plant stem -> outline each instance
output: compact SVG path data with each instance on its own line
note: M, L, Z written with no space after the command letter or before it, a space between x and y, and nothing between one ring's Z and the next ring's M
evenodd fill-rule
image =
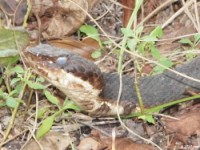
M17 102L17 106L15 107L13 113L12 111L12 116L8 126L4 134L3 140L2 143L6 140L12 128L12 126L14 122L16 114L20 105L20 102ZM1 147L0 146L0 148L1 148Z
M131 16L126 28L129 29L131 29L133 22L136 21L137 15L138 9L139 11L141 4L142 6L143 0L136 0L136 2L134 10ZM120 51L119 57L118 68L118 73L121 73L122 71L122 65L124 53L126 45L128 38L127 34L126 36L125 34L122 41L122 46L120 47L122 47Z
M129 21L126 28L130 30L132 27L134 21L136 22L137 17L137 13L141 6L143 2L143 0L137 0L134 2L136 2L134 10L132 13ZM120 73L121 75L122 71L123 58L126 47L127 39L128 41L128 36L124 34L123 41L122 39L122 44L121 48L122 47L120 51L118 66L118 73ZM140 90L138 84L136 76L135 79L135 86L138 99L138 100L140 107L142 113L144 110L143 102L142 99Z
M11 88L9 83L10 71L10 66L9 64L6 68L5 73L5 82L6 88L8 92L8 95L11 91Z
M144 114L144 109L145 111L143 101L142 99L141 92L139 87L139 83L137 82L139 82L136 78L135 80L135 88L138 100L139 106L141 113L142 114Z
M162 104L158 106L153 107L146 109L143 110L143 113L145 114L142 114L142 112L135 112L127 116L123 117L124 118L130 118L142 115L146 114L152 114L158 112L163 109L167 107L173 106L173 105L181 103L188 101L193 100L200 98L200 95L196 95L194 96L188 97L176 100L163 104Z
M3 138L2 143L4 143L4 142L7 138L11 130L14 123L15 118L20 105L20 101L18 101L17 100L17 104L12 113L12 116L7 128L4 134ZM25 82L21 92L19 93L18 98L20 100L22 99L26 85L27 85ZM31 75L31 73L27 71L24 75L24 77L27 81L30 77ZM0 150L2 145L2 144L0 144Z
M28 8L27 6L27 11L24 17L23 26L25 29L27 26L27 21L30 14L32 8L31 1L29 0L27 0L27 4Z

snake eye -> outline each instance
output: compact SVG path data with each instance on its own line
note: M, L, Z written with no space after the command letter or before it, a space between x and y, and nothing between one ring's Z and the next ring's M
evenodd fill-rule
M55 63L59 65L64 66L67 64L67 57L58 57L55 62Z

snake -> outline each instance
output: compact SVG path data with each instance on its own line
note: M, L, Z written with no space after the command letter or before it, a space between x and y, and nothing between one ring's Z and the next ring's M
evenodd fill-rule
M99 117L104 117L120 115L127 115L135 111L138 105L138 99L134 81L134 78L128 75L123 75L121 79L119 78L119 74L115 73L104 73L91 61L79 55L58 47L47 44L39 44L39 45L27 47L23 52L22 58L27 66L31 67L35 73L45 78L49 82L63 93L70 99L76 103L82 110L92 116ZM140 78L139 87L144 107L150 107L159 105L179 99L188 96L184 93L187 89L191 89L195 91L200 91L200 82L197 81L200 79L200 59L198 57L190 61L175 67L174 70L192 78L198 79L196 81L192 80L171 71L166 71L160 74ZM120 80L121 82L121 90L122 90L119 103L117 102L120 86Z

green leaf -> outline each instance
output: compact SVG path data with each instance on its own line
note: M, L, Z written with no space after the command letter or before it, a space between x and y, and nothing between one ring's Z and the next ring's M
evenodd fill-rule
M158 62L166 67L170 68L171 66L172 68L173 62L171 60L165 57L161 57L158 61ZM155 68L153 69L155 74L164 72L164 70L167 70L161 66L155 66L157 67L153 67Z
M38 90L45 89L45 86L38 82L28 81L26 81L29 87L33 89Z
M23 89L24 83L23 82L19 82L19 83L15 85L14 89L9 93L9 96L15 97L15 96L19 95L19 94Z
M20 82L20 78L13 78L10 83L11 86L18 82L19 80Z
M3 49L5 50L0 50L0 58L10 57L17 56L19 54L18 50L12 49Z
M144 27L142 26L141 26L137 28L136 29L135 33L136 37L138 37L140 33L141 35Z
M103 44L101 43L98 30L94 27L90 25L83 25L80 27L80 31L84 33L89 37L94 39L99 42L100 46Z
M14 97L15 96L19 94L21 90L15 88L15 89L10 92L9 95L10 96Z
M3 57L1 58L0 56L0 68L2 66L6 66L14 64L19 60L19 56L14 56L16 57ZM1 54L1 49L0 52Z
M153 42L157 41L157 38L153 36L148 35L143 37L142 36L141 40L147 42Z
M13 108L17 107L19 102L17 101L18 100L12 97L7 97L6 100L6 105L9 107Z
M98 30L94 27L90 25L83 25L80 27L80 31L86 34L87 35L99 35Z
M200 97L200 95L196 95L194 96L188 97L172 101L172 102L165 103L160 105L149 108L144 110L145 112L143 113L151 115L152 114L157 113L164 109L165 108L178 104L188 101L194 100L195 99L199 99ZM140 116L142 115L141 112L136 112L132 113L125 118L131 118L136 116Z
M158 59L160 59L161 55L157 48L156 49L155 45L153 45L149 46L149 47L151 51L151 56L152 54L153 58Z
M40 109L39 108L37 116L39 119L43 118L45 113L50 110L49 109L48 107L45 107Z
M18 95L22 90L24 85L24 83L23 82L19 82L15 87L14 92L15 90Z
M28 44L29 40L29 36L27 32L18 31L16 30L4 29L0 29L0 52L1 54L1 50L18 50L18 48L20 49L24 47L24 46ZM17 42L17 46L16 44Z
M195 41L194 39L194 42L196 45L200 40L200 34L195 34L194 37Z
M100 50L97 50L91 53L93 54L91 54L92 58L98 59L97 58L101 57L102 53Z
M138 118L153 124L155 124L155 119L154 121L153 115L146 114L146 115L139 116Z
M134 50L135 50L137 45L137 41L134 39L128 39L127 41L127 45L129 49L133 51Z
M74 102L69 100L65 100L62 110L63 109L65 110L70 109L78 111L81 110L79 106L77 106Z
M17 63L16 62L19 58L19 50L21 50L24 46L28 44L29 40L28 33L24 32L16 31L8 29L0 29L0 66L3 65L3 66L6 65Z
M140 42L137 47L137 48L139 52L139 53L144 54L145 50L146 44L145 42Z
M0 98L4 98L5 95L7 95L7 93L4 93L2 89L0 87Z
M36 136L37 140L38 139L44 136L51 128L55 119L55 115L51 115L53 116L47 117L44 121L43 119L42 124L37 131Z
M133 30L131 29L125 28L121 28L121 31L125 36L130 37L134 37L135 36Z
M6 106L6 103L4 102L0 102L0 108Z
M150 34L150 36L160 38L163 36L163 31L161 27L159 26L157 26Z
M59 108L59 102L57 98L48 91L46 90L44 90L44 93L49 102L51 102L53 104L57 105Z
M194 100L195 99L199 99L200 97L200 95L194 95L196 96L192 96L176 100L166 103L153 107L147 110L149 111L146 112L151 113L159 112L159 111L164 109L165 108L178 104L188 101Z
M15 67L11 69L12 73L16 73L23 74L25 71L24 70L20 65L16 65Z
M37 77L36 80L36 82L41 82L42 83L46 80L42 77Z
M179 42L183 44L189 44L192 48L194 44L192 43L190 39L186 38L182 38Z

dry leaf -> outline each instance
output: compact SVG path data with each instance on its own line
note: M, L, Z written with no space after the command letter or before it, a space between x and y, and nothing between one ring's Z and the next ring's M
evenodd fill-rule
M66 150L69 145L73 142L73 139L68 136L62 134L62 133L55 132L51 132L47 134L44 137L38 141L41 145L43 148L43 150ZM22 150L39 150L40 148L38 144L35 140L30 140L28 143Z
M98 42L95 40L89 37L85 38L81 41L84 43L91 46L92 47L96 50L101 48Z
M166 132L169 133L175 133L175 138L179 140L184 143L187 143L187 139L191 136L197 134L197 135L200 134L200 119L199 115L200 111L195 111L197 112L191 111L193 112L187 112L177 117L175 117L179 120L169 119L164 118L164 123L166 127Z
M96 2L96 0L94 0L91 4L86 0L67 0L63 1L57 0L56 1L50 0L43 1L37 0L32 0L32 8L31 15L30 19L35 17L38 23L39 29L40 30L43 37L45 39L59 38L74 33L84 22L87 16L90 7L92 7ZM33 18L32 21L34 20Z
M151 146L146 144L140 144L136 143L130 139L126 138L118 138L116 139L115 140L115 150L153 150L155 149ZM107 141L111 142L107 144L110 144L107 146L109 146L108 150L112 150L112 140L111 139L109 140L104 140Z
M22 0L19 2L18 2L15 0L0 0L1 11L2 9L4 13L1 14L3 15L7 15L6 17L4 16L4 18L9 17L7 18L11 18L12 22L13 20L16 25L21 25L23 23L24 17L26 13L27 7L26 0Z
M81 56L86 58L90 60L94 60L93 59L91 56L92 52L95 51L95 48L92 48L94 47L88 44L86 44L80 41L71 39L70 38L66 38L62 40L51 40L47 42L49 44L57 47L66 49L69 53L70 52L81 55Z
M122 5L124 6L123 11L123 26L126 27L128 23L132 13L135 6L135 0L121 0Z
M103 147L101 143L100 143L96 140L90 137L86 138L82 140L77 148L79 149L77 150L101 150Z
M98 132L93 131L91 137L86 138L81 141L78 147L78 150L103 150L101 149L109 150L113 150L112 145L113 147L113 143L112 138L108 138L103 136ZM151 146L146 144L140 144L136 143L132 140L128 138L116 138L114 141L114 150L153 150L155 149Z

